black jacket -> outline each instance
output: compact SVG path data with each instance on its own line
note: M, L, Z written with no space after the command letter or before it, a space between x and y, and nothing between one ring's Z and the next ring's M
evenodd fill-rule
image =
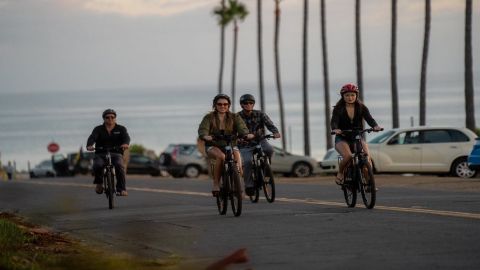
M363 128L363 119L370 125L368 126L374 127L378 125L371 115L367 107L363 104L355 103L355 107L354 118L351 120L348 116L345 106L335 106L332 113L331 124L331 130L338 129L343 130L350 129Z
M103 124L94 128L91 134L88 138L87 143L87 147L95 144L96 148L102 147L109 147L107 148L115 147L119 147L123 144L130 144L130 137L125 127L120 125L116 124L114 128L112 129L111 134L109 134L104 124ZM96 149L94 153L102 153L107 152L103 150ZM123 154L123 150L110 151L116 153Z

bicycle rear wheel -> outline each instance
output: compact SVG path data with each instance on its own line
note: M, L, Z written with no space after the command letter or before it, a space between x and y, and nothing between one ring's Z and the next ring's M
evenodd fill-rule
M367 209L371 209L375 206L376 198L376 190L374 177L372 168L370 163L368 162L364 162L366 163L362 165L361 170L361 180L360 184L362 198L365 205Z
M242 186L240 180L240 178L238 172L235 168L230 168L230 176L231 189L229 194L231 203L232 210L235 216L237 217L241 215L242 209Z
M217 197L216 196L216 201L218 209L219 214L221 215L225 215L227 211L228 203L228 194L230 189L229 186L230 181L229 178L228 174L224 171L222 176L220 180L220 191Z
M346 201L347 206L352 208L355 207L356 203L357 196L357 192L355 180L355 173L354 171L351 163L349 163L346 168L344 174L344 184L342 185L342 189L344 193L345 203Z
M254 184L253 189L254 187L254 193L253 195L249 195L250 201L253 203L257 203L259 199L259 186L258 179L256 175L257 168L255 167L252 171L251 176L251 180Z
M114 207L115 188L114 181L114 176L112 172L110 171L108 171L106 175L106 186L107 184L106 192L109 204L109 209L113 209Z
M274 202L275 198L275 186L273 173L270 166L269 162L267 161L262 164L263 170L263 186L264 194L268 202L270 203Z

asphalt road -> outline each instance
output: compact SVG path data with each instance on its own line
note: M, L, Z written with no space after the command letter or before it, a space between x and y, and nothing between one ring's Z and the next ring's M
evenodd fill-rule
M129 197L117 197L115 209L109 211L106 196L95 194L90 178L84 177L5 181L0 181L0 211L16 212L33 222L45 225L55 231L66 233L91 245L146 258L164 258L179 256L184 264L200 269L212 262L240 248L246 247L250 262L235 266L229 269L432 269L480 269L480 193L477 188L460 191L450 188L423 188L413 184L405 185L385 184L392 176L378 174L377 179L381 184L375 209L369 210L360 205L352 209L345 206L341 190L328 178L314 178L307 181L280 179L277 184L277 200L271 205L263 199L257 205L244 200L244 208L241 217L234 217L230 209L225 217L218 214L214 200L210 194L210 182L203 179L171 179L164 177L129 176L128 183ZM438 178L439 182L461 181L455 178ZM480 187L480 180L474 178L473 184ZM422 176L417 176L418 182L422 182Z

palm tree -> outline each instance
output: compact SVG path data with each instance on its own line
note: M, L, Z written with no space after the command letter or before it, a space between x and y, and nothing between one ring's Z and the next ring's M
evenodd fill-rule
M263 68L263 61L262 46L263 48L262 41L262 8L261 1L263 0L257 0L257 32L258 50L258 54L259 76L259 85L260 103L260 107L261 111L265 111L264 92Z
M327 150L333 147L332 138L330 133L331 129L330 122L330 106L329 85L328 62L327 44L326 27L325 0L320 0L320 8L321 32L322 47L323 65L324 89L325 118L326 136L326 144Z
M396 56L396 48L397 26L397 0L392 0L392 11L391 34L391 88L392 110L392 128L399 128L399 118L398 95L397 77Z
M235 91L236 59L237 52L238 34L238 20L243 21L246 17L248 15L248 11L245 5L236 0L228 0L228 6L224 8L217 8L213 11L219 18L219 24L225 26L232 22L233 22L234 26L233 58L232 61L232 80L231 85L232 91L231 95L232 101L232 111L235 111Z
M361 9L360 0L356 0L355 5L355 25L356 47L356 53L357 75L357 84L360 90L359 96L360 100L363 100L363 94L364 90L363 85L363 76L362 59L361 40L360 13Z
M303 28L303 109L304 131L304 153L306 156L310 156L310 145L309 130L308 95L308 75L307 77L308 65L307 59L308 53L307 51L308 47L308 35L307 37L308 29L308 0L304 0L304 5Z
M280 69L279 52L278 43L279 45L279 38L280 16L280 0L275 0L275 19L274 42L274 51L275 67L276 83L278 96L279 108L280 119L282 139L282 148L286 151L286 134L284 114L284 105L282 92L281 79Z
M426 84L427 62L428 58L429 40L430 29L431 13L431 0L425 0L426 7L425 10L425 24L424 37L423 50L421 70L420 94L420 104L419 108L420 112L419 123L422 126L426 124Z
M466 127L471 130L475 132L476 127L475 126L474 100L473 70L472 55L472 0L466 0L466 10L465 33L465 99L466 121Z
M219 73L218 90L218 94L223 93L223 78L224 62L224 58L225 52L224 54L225 48L225 26L224 24L220 24L221 31L220 44L220 66ZM219 9L223 11L225 8L225 0L221 0L220 6ZM223 13L220 13L221 16L223 16Z

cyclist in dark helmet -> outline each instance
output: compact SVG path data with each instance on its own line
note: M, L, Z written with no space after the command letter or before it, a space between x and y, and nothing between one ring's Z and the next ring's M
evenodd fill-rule
M212 195L217 197L220 189L219 182L223 166L222 165L225 159L225 155L221 150L226 143L225 141L213 141L213 135L220 134L222 130L225 135L238 135L238 137L244 137L253 138L253 134L248 134L248 130L241 118L234 113L229 111L231 103L230 97L223 94L219 94L213 98L213 110L204 116L198 128L198 134L199 138L205 141L205 151L208 157L215 160L215 165L213 175L213 184ZM235 145L233 151L234 158L237 164L241 164L241 157L238 149ZM239 165L239 170L241 166Z
M352 143L350 134L343 134L341 130L360 128L363 129L363 119L375 130L378 131L382 129L373 118L370 113L368 108L358 99L359 89L355 84L349 83L342 86L340 93L341 97L334 107L332 114L331 123L332 131L336 133L335 140L335 148L342 157L343 158L339 165L339 169L335 180L337 184L342 184L343 180L343 171L346 165L350 161L352 154L349 145ZM364 150L368 156L368 144L363 140L362 142Z
M95 150L95 155L93 167L94 173L95 175L94 184L96 184L95 191L99 194L103 193L102 179L103 173L103 169L105 161L106 151L100 148L106 148L117 147L121 149L117 150L111 151L112 162L115 167L115 171L117 179L117 195L122 196L127 196L128 194L126 190L125 177L125 168L123 162L123 151L129 148L130 138L126 128L123 126L116 123L116 112L112 109L107 109L102 114L103 124L96 127L93 130L87 141L87 150L91 151Z
M281 136L277 128L268 116L268 115L258 110L254 110L255 100L254 96L250 94L245 94L240 97L240 103L242 110L238 114L245 122L250 133L254 134L257 138L265 135L265 128L272 132L275 138L280 138ZM247 143L240 143L239 148L242 156L244 176L246 194L250 196L254 194L254 184L251 179L252 157L255 148ZM260 141L263 150L270 160L273 154L273 147L268 143L266 139Z

